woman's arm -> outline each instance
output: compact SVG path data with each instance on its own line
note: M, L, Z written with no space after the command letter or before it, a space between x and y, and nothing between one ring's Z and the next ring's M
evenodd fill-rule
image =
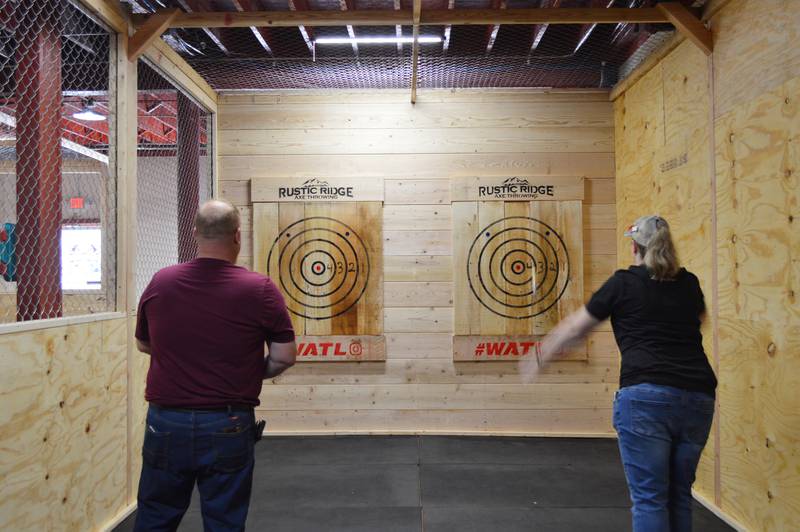
M532 358L520 363L520 372L525 382L530 382L541 369L554 358L587 336L590 331L601 322L587 311L585 307L582 308L561 321L542 341L537 358Z

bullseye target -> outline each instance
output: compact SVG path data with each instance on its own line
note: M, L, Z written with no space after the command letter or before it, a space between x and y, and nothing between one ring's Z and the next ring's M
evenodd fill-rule
M270 277L278 279L286 299L288 309L294 314L308 319L319 320L330 319L345 313L358 303L367 288L370 274L370 262L368 250L363 240L353 228L338 220L327 217L307 217L296 221L281 231L270 248L267 260L267 273Z
M474 239L469 249L467 265L467 278L472 293L483 306L497 315L512 319L526 319L545 313L557 303L566 290L570 278L569 255L564 240L550 225L531 217L513 216L500 219L484 227Z

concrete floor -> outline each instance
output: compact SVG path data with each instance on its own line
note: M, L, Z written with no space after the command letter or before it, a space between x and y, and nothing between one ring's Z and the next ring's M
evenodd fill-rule
M428 532L547 531L568 531L617 532L630 530L629 500L615 439L515 438L414 436L410 437L343 437L267 438L256 446L256 470L247 529L255 531L424 531ZM733 530L697 503L694 515L695 530L701 532ZM196 497L178 529L185 532L203 530ZM133 529L134 513L114 531L125 532Z

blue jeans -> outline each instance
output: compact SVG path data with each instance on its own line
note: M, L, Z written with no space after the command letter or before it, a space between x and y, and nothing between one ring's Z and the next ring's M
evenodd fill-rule
M254 414L250 409L214 412L198 412L164 409L151 405L148 412L143 449L143 462L138 494L138 506L135 531L175 531L190 503L195 482L200 495L203 522L205 531L244 531L249 505L254 463Z
M692 499L691 490L700 456L708 437L714 415L714 398L706 394L687 391L667 386L648 384L641 384L620 389L614 402L614 426L618 434L620 452L632 502L633 532L687 532L692 530Z

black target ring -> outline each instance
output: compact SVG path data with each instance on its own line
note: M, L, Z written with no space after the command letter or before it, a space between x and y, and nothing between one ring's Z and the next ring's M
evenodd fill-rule
M341 280L338 285L327 292L318 293L314 293L312 288L305 288L299 283L295 277L295 269L299 269L301 277L305 278L301 260L300 265L296 268L289 267L288 271L292 286L306 296L320 298L329 297L343 286L346 280L346 276L342 276ZM347 256L345 250L336 245L330 240L326 238L314 238L309 240L301 242L291 255L288 261L289 265L295 264L296 258L301 249L306 246L318 246L321 244L331 245L343 259L339 262L345 261ZM312 287L319 286L326 286L328 283L317 284L309 283ZM281 280L284 290L288 288L283 283L285 277L281 274ZM279 263L283 264L283 251L279 257ZM300 237L306 232L304 231L292 238ZM289 296L299 302L301 302L293 296L290 292ZM350 246L351 251L355 253L354 247ZM352 290L352 285L348 293ZM292 244L291 240L287 243Z
M490 240L481 250L478 260L479 266L478 273L480 284L488 296L498 303L506 307L513 308L525 308L535 305L549 296L556 285L560 265L557 254L556 248L549 241L545 241L548 245L555 258L555 267L554 271L555 277L547 290L542 289L538 299L532 301L528 300L518 304L510 304L495 297L486 284L483 274L483 254L489 242L503 233L516 230L521 228L511 228L499 232L490 238ZM494 270L492 266L493 261L491 256L487 268L489 273L490 285L507 295L515 297L533 296L537 291L533 289L527 293L519 295L507 292L503 287L499 285L494 277ZM512 241L520 241L532 245L542 252L547 259L547 253L541 247L528 239L521 239L512 239L502 242L501 246ZM542 280L541 286L546 286L547 274L549 268L545 268L545 276ZM531 231L541 237L545 236L537 231Z
M304 264L315 254L319 254L327 256L328 264L332 264L335 263L335 259L329 252L321 250L314 250L316 251L309 252L301 258L300 267L301 265L301 275L306 283L312 286L323 286L329 282L329 280L324 278L320 281L313 278L309 278ZM318 259L313 261L308 269L311 274L319 277L329 272L330 268L321 260Z
M565 242L555 229L544 222L530 217L515 216L500 219L486 226L478 232L469 249L467 260L467 278L471 291L481 305L493 313L511 319L526 319L540 315L552 308L562 297L569 283L570 271L569 255ZM513 288L530 285L532 290L520 293ZM505 298L501 299L494 294L502 294ZM512 286L507 291L504 283Z
M366 291L370 272L370 260L366 245L354 229L341 221L327 217L309 217L297 221L282 230L271 246L267 259L267 273L273 278L277 276L285 296L288 309L294 314L304 318L317 320L330 319L345 313L355 306Z

